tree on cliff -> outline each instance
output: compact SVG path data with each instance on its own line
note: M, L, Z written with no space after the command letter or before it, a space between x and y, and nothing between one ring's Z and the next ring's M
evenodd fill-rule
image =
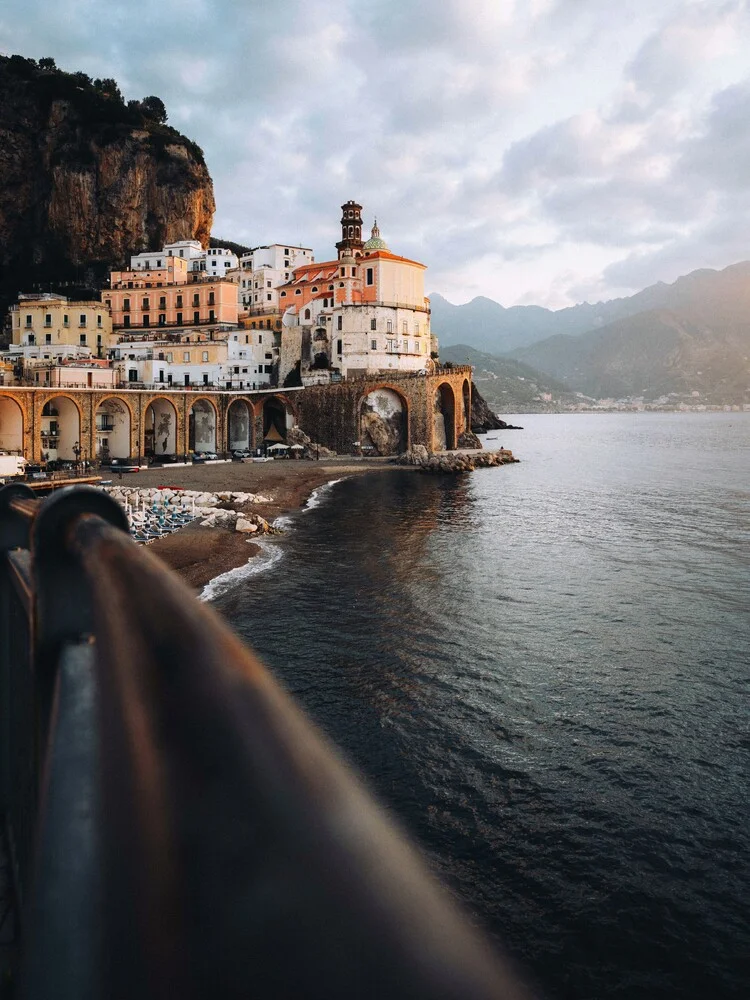
M151 95L143 99L140 104L141 111L147 117L160 124L166 124L168 117L167 111L164 103L159 97Z

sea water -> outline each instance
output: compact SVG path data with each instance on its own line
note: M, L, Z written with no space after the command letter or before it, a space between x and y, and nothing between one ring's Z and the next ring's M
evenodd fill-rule
M430 864L475 920L514 956L541 994L559 998L746 998L750 943L750 807L750 413L529 416L511 418L526 429L502 433L487 446L510 446L522 463L450 479L397 471L347 479L331 488L318 505L292 521L265 573L245 578L215 601L324 730L333 737L424 851Z

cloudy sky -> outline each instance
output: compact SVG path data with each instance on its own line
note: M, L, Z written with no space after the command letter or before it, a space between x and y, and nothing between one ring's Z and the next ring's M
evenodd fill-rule
M535 303L553 308L630 293L658 280L670 281L696 267L721 267L750 257L750 0L296 0L188 0L150 5L90 0L5 0L0 5L0 52L54 57L61 68L117 78L127 99L156 93L166 102L171 123L204 147L218 202L213 235L246 243L289 242L312 246L318 259L330 259L338 233L339 206L350 197L362 202L367 226L375 215L391 249L428 264L428 287L459 303L482 293L507 305Z

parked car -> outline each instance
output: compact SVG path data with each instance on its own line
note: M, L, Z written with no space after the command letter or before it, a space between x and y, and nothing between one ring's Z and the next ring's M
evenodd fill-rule
M237 449L232 452L232 458L239 460L252 457L252 452L247 449Z

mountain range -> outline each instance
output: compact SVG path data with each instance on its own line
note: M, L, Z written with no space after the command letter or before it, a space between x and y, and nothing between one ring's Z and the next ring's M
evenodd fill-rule
M531 306L519 306L506 309L492 300L480 297L458 307L438 295L431 296L433 329L439 339L442 355L452 345L465 344L489 355L519 361L536 370L538 379L556 380L570 392L580 392L596 397L644 396L647 400L672 394L709 403L750 403L750 262L745 261L718 271L707 269L695 271L670 284L660 282L632 296L594 304L585 303L557 311Z

